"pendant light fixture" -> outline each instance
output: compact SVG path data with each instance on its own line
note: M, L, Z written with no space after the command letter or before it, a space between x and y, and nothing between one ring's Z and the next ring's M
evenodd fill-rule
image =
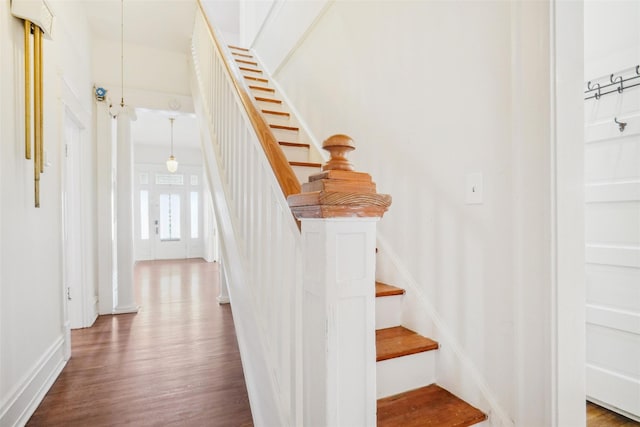
M172 118L169 118L171 125L171 153L167 161L166 162L167 169L170 173L174 173L177 171L178 167L178 162L175 158L173 154L173 128L175 117L170 117Z

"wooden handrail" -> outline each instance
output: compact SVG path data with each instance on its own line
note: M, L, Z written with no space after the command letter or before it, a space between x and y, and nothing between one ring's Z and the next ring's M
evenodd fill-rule
M202 0L198 0L197 3L206 23L210 35L223 61L229 75L261 144L265 154L272 168L285 197L295 194L300 193L301 187L292 168L279 145L277 140L270 129L268 124L252 102L251 98L244 85L244 78L240 73L239 69L235 67L235 62L232 57L227 55L227 51L223 47L215 33L202 4Z

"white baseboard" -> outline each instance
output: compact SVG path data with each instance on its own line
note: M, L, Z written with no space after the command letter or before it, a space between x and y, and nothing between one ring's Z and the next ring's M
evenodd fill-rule
M15 388L9 393L9 397L0 407L0 426L24 426L31 416L35 411L47 392L53 384L66 364L64 351L65 345L64 337L60 336L56 340L43 355L33 368Z
M95 295L92 302L91 308L91 312L89 316L89 321L86 327L90 327L94 324L98 317L99 309L99 304L98 295Z
M222 305L223 304L230 304L230 300L229 297L218 296L216 299L218 303Z
M377 237L378 255L378 265L381 276L375 278L402 288L406 290L405 299L415 297L417 301L412 301L420 313L403 313L403 322L405 317L414 318L426 317L437 337L439 344L437 370L443 369L446 365L455 367L456 373L455 378L465 378L464 383L455 384L455 388L448 384L440 384L446 388L451 387L450 391L469 403L479 408L489 416L488 424L493 426L514 427L514 422L504 409L498 404L498 400L484 379L482 374L475 366L472 360L464 354L462 347L415 280L391 248L390 244L378 233ZM415 328L416 332L425 333L421 328ZM412 304L404 304L404 310L408 309ZM437 372L437 377L441 377L441 372Z
M133 305L129 306L117 307L113 310L112 314L116 315L118 314L122 314L137 313L139 310L139 306Z

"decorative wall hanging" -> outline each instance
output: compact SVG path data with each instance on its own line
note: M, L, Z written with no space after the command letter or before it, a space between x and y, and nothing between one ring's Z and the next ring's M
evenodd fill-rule
M43 101L44 97L43 84L43 38L52 39L54 16L45 0L12 0L11 11L14 16L24 20L24 88L25 158L30 160L33 156L34 166L34 185L35 207L40 208L40 176L44 171L43 112ZM32 34L33 36L33 51L31 45ZM33 64L30 63L33 55Z

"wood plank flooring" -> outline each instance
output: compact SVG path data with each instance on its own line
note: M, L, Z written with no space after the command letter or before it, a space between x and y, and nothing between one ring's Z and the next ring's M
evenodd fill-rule
M625 417L591 402L587 402L587 427L640 427L640 423Z
M219 306L215 300L218 290L217 265L198 260L139 262L136 267L136 285L137 301L141 307L138 313L113 316L101 316L91 328L72 331L72 358L30 420L28 426L175 426L252 426L252 421L230 305Z

